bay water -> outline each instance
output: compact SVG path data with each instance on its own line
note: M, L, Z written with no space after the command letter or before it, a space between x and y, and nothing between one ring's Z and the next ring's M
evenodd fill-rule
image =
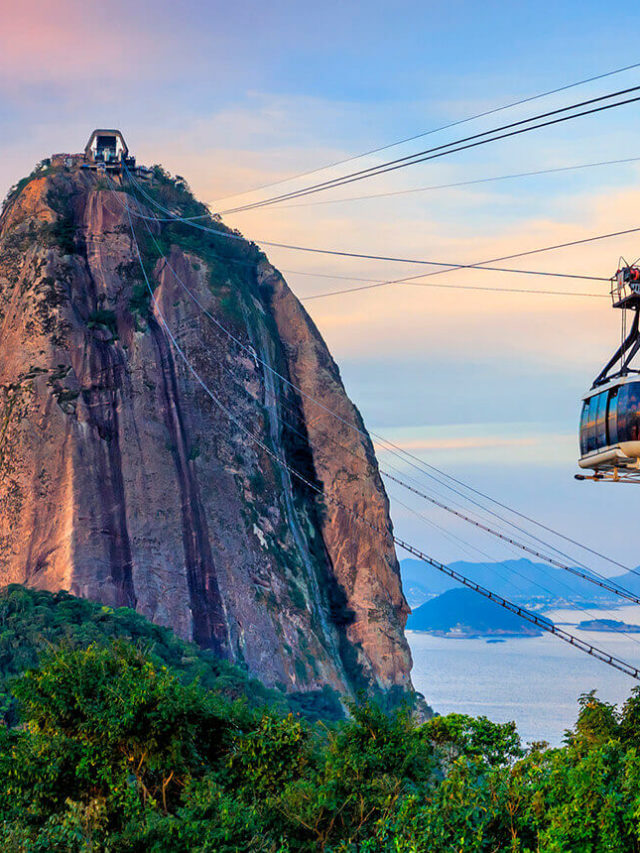
M561 745L564 731L575 723L579 710L577 700L580 695L594 689L599 697L607 702L622 703L630 694L637 681L578 650L552 635L546 634L540 637L507 639L498 643L487 642L487 638L469 639L452 639L433 636L422 632L408 631L407 636L414 660L412 675L414 685L435 711L442 714L457 712L486 717L496 722L515 721L524 743L544 740L555 746ZM613 610L594 610L589 614L576 610L553 610L544 612L557 625L597 647L640 668L640 634L584 631L577 628L577 623L590 618L609 619L640 625L640 607L634 605Z

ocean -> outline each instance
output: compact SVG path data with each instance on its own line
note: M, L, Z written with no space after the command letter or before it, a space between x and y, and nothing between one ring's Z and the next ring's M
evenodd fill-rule
M442 714L457 712L486 717L496 722L515 721L524 743L544 740L555 746L561 745L565 729L572 727L578 715L577 698L583 693L596 689L598 697L608 702L623 703L638 681L582 653L556 637L546 634L541 637L508 639L500 643L488 643L486 639L446 639L419 632L408 631L407 636L414 660L412 675L414 685L435 711ZM558 610L545 612L556 624L592 644L640 668L640 634L625 635L615 632L580 631L575 627L578 622L592 618L609 618L640 625L640 607L634 605L613 610L592 610L588 615L578 610Z

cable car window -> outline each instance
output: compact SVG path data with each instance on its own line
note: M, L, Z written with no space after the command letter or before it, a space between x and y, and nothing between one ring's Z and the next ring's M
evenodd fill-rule
M583 456L588 452L587 447L587 427L589 411L589 399L583 402L580 425L580 451Z
M617 400L619 389L617 386L609 390L609 394L607 424L607 445L614 445L618 442L617 419Z
M606 428L606 416L607 410L608 392L604 392L598 395L598 405L596 414L595 435L595 442L598 449L606 447L607 443Z
M594 395L589 399L588 404L589 405L585 432L587 453L594 451L596 449L595 432L595 428L598 400L598 395Z
M640 382L634 382L630 383L626 383L621 387L618 395L617 408L617 422L618 440L619 442L640 440Z
M621 442L626 440L627 430L627 416L629 389L629 384L625 384L620 387L617 399L617 423L618 441Z
M640 440L640 383L639 382L628 383L629 391L627 418L627 428L628 440L632 441L636 441Z

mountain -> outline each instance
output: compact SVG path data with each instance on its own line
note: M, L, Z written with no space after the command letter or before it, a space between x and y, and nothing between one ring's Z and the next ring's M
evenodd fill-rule
M510 637L521 636L538 636L543 633L540 629L471 590L465 589L454 589L445 592L421 605L408 617L407 630L423 631L442 636L469 638L480 636Z
M624 587L636 595L640 597L640 567L622 573L611 578L611 580L619 585Z
M622 599L584 580L561 569L541 563L535 563L525 558L491 563L474 563L462 561L452 563L448 566L477 583L509 599L520 602L545 603L565 603L570 605L576 602L620 603ZM416 559L403 559L401 563L402 583L410 606L415 607L432 597L450 589L461 589L456 581L432 567ZM640 577L631 573L610 578L633 592L640 593Z
M11 190L0 216L0 582L70 593L112 606L126 606L246 669L269 686L292 691L318 690L327 685L348 696L358 689L387 693L409 688L411 660L403 630L408 612L392 542L388 502L370 439L319 331L280 275L258 248L214 218L203 220L219 233L202 232L158 213L122 175L104 175L89 168L82 155L54 155ZM147 195L178 216L208 216L183 182L157 167L137 177ZM139 258L154 289L151 300ZM291 476L279 459L303 475Z

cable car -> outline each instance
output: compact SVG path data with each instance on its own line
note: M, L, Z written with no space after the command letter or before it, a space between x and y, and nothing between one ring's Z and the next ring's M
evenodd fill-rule
M629 265L621 257L617 272L611 280L612 306L622 310L622 344L596 378L591 388L583 397L583 405L580 423L580 468L593 471L588 475L575 474L577 480L607 480L619 482L640 482L640 371L630 366L640 347L640 267L637 262ZM628 332L628 311L633 315Z

